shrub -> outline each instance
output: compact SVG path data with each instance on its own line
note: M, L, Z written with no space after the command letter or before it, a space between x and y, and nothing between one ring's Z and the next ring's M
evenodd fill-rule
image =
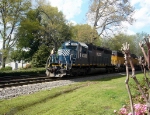
M14 76L27 75L36 76L40 74L45 74L45 68L31 68L29 69L21 70L7 71L0 71L0 77L5 76Z
M6 66L5 68L1 68L0 71L7 71L12 70L12 67L10 66Z
M38 51L33 55L31 63L32 65L32 67L45 67L46 62L49 55L49 48L47 46L43 45L41 46L40 46Z

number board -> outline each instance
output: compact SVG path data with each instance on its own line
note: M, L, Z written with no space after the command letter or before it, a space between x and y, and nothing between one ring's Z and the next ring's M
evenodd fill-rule
M84 58L87 58L87 54L82 54L83 59Z
M102 54L101 53L97 53L97 56L101 56Z

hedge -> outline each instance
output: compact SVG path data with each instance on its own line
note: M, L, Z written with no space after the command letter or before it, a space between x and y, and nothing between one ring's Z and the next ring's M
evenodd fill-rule
M15 70L11 70L3 71L5 70L0 70L0 77L7 76L15 76L26 75L35 76L41 74L45 74L46 69L44 68L31 68L29 69Z

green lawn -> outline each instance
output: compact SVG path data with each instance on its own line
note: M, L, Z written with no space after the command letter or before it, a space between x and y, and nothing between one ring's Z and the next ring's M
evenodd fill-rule
M125 85L125 76L118 76L120 77L108 78L104 78L99 80L93 81L88 81L71 85L52 89L53 90L49 90L38 92L33 94L21 96L14 98L6 100L0 100L0 114L5 115L3 114L8 114L13 115L11 114L22 115L112 115L114 110L118 110L129 101L127 91ZM142 76L142 74L138 74L138 78ZM131 81L133 81L132 78Z

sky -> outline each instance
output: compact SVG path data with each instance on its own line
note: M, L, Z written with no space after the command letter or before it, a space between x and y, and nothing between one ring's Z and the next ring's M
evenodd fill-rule
M46 1L50 2L51 5L57 7L59 11L62 11L68 21L70 21L76 24L81 24L86 23L86 14L88 10L89 4L89 0L48 0Z
M75 24L83 24L87 23L86 18L86 13L88 12L89 6L89 0L46 0L53 6L58 7L59 11L62 11L68 21L73 22ZM127 23L124 22L122 23L125 28L126 26L127 30L125 32L130 35L138 33L145 32L149 34L150 26L150 0L130 0L131 5L135 8L135 12L133 16L134 19L135 17L135 22L131 25ZM0 49L2 46L2 40L0 40Z
M66 19L77 24L82 24L87 23L86 20L86 13L88 12L89 4L89 0L46 0L53 6L58 7L59 10L63 12L66 17ZM131 25L127 23L126 24L124 21L123 26L127 28L126 33L131 35L134 34L138 33L145 32L149 34L150 26L150 0L130 0L131 5L135 8L135 12L133 16L133 17L135 20L135 22Z

